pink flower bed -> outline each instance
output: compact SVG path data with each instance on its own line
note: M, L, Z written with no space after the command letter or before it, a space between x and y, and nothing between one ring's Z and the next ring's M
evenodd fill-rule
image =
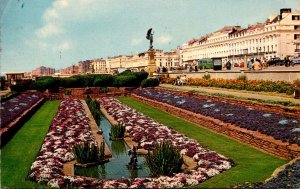
M195 185L227 169L231 168L231 164L229 160L223 156L204 148L194 140L189 139L185 136L163 125L156 122L149 118L122 104L114 98L101 98L101 104L114 118L125 125L128 132L133 136L135 141L138 142L139 146L148 149L152 149L155 142L164 139L169 139L180 149L182 154L188 155L198 162L198 166L196 170L189 170L176 174L172 177L163 176L156 178L141 178L129 179L125 178L116 180L112 179L98 179L79 176L65 176L63 172L63 163L67 162L74 159L71 150L75 143L85 141L92 141L93 139L89 125L89 121L79 100L66 100L62 101L57 114L52 123L39 153L36 159L33 163L28 177L32 180L40 183L44 183L52 187L58 187L62 188L71 187L98 188L167 188L189 186Z

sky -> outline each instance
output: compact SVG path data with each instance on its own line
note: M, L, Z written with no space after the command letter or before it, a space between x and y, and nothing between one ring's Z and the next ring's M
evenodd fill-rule
M280 8L290 8L300 10L300 0L294 0L26 0L25 0L0 0L0 72L27 72L41 66L52 67L56 69L65 68L72 65L77 65L79 61L121 55L131 55L146 51L149 47L149 42L146 38L146 33L149 28L153 28L154 34L153 48L169 51L194 38L200 37L229 25L239 25L243 27L259 22L263 22L273 14L279 14Z

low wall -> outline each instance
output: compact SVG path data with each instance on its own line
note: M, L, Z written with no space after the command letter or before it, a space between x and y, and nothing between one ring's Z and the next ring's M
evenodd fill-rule
M132 97L154 107L155 107L172 114L182 118L186 120L214 131L220 134L222 134L238 140L244 143L246 143L272 154L283 158L292 159L296 157L300 157L300 146L293 144L285 143L279 140L275 140L273 137L265 135L256 131L252 131L236 126L232 124L223 122L223 121L199 114L194 113L168 104L152 100L138 96L134 94L131 94Z
M107 93L101 93L99 89L103 87L88 87L89 91L87 94L87 88L60 88L59 93L57 93L49 94L49 98L47 99L54 99L69 98L84 99L87 95L91 96L91 98L107 97L114 96L118 96L122 95L125 96L131 91L137 87L118 87L120 88L114 87L107 87L108 91ZM65 95L65 91L68 91L66 90L71 91L71 95Z
M300 79L300 70L278 71L274 70L274 71L263 70L259 71L246 71L240 70L242 71L201 71L197 72L177 73L169 73L170 78L175 78L180 75L184 75L183 74L187 76L187 78L201 78L205 75L208 74L213 78L234 79L243 74L245 74L249 80L264 80L281 81L285 81L292 82L298 79Z

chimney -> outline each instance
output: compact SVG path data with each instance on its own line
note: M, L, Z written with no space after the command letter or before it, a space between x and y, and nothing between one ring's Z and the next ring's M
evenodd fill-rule
M280 21L282 19L284 14L292 13L291 12L291 8L282 8L284 9L280 9Z

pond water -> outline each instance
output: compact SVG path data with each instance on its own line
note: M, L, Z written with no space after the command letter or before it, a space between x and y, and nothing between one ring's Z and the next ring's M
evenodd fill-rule
M128 178L149 177L150 173L149 168L146 166L144 156L138 156L138 169L134 170L128 169L127 165L130 160L128 153L129 148L124 141L113 141L109 140L109 134L111 127L110 123L104 116L102 118L100 126L103 131L103 136L107 145L110 149L112 153L112 157L109 162L103 165L100 165L87 168L75 167L75 175L91 177L105 179L118 179L123 177Z

